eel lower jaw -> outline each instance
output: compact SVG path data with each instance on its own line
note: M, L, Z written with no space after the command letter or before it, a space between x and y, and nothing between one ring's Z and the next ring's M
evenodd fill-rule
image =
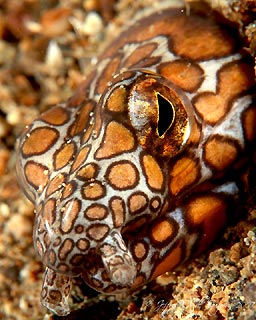
M111 267L111 269L109 271L109 275L110 277L112 282L117 285L128 286L132 286L135 280L136 276L136 270L135 266L129 265L120 265L122 266L117 266Z
M72 277L68 276L58 273L51 269L46 267L45 273L42 290L41 299L42 305L52 312L60 316L64 316L70 313L70 310L68 300L72 287Z
M131 286L134 282L136 278L137 272L136 263L133 258L131 253L127 247L121 235L118 231L114 231L104 240L105 244L100 248L102 261L107 272L111 282L119 287L121 285L122 287Z

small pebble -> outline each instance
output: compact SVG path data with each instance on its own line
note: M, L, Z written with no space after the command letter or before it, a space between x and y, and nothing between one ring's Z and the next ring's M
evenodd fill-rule
M82 21L75 17L70 17L70 21L74 28L77 33L81 35L92 36L96 36L103 28L103 23L101 17L95 12L90 12L83 21Z
M30 236L32 237L32 220L31 222L28 218L18 214L14 214L8 221L6 224L5 229L5 231L13 236L15 240L20 241L20 239Z
M70 26L69 19L68 19L71 13L71 9L68 7L58 7L60 8L56 8L45 11L41 18L42 31L44 35L49 36L47 37L53 38L58 36L63 35L69 30Z

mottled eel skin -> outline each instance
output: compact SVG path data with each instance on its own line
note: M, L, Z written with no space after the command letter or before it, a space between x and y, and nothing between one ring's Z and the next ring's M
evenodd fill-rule
M71 289L72 277L80 275L89 286L101 292L112 294L131 293L148 281L172 269L193 254L198 254L209 245L232 214L232 204L238 193L236 179L239 175L241 165L255 142L256 110L250 93L254 84L253 66L248 58L242 54L238 42L227 27L219 25L210 17L205 17L177 8L171 8L143 17L111 44L100 57L92 73L67 102L53 107L44 113L29 126L19 141L17 166L19 178L26 195L35 203L34 245L46 268L42 294L42 304L59 315L69 314L68 297Z

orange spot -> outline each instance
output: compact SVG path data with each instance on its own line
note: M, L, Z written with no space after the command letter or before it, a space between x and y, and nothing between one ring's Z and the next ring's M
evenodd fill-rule
M188 204L186 209L188 221L198 229L197 225L201 225L203 228L203 236L200 240L198 249L195 254L197 254L205 249L215 238L221 228L225 225L227 218L226 214L227 206L225 200L215 195L209 194L211 195L199 196L192 199Z
M182 13L178 10L169 9L164 11L162 14L157 17L152 18L151 24L152 28L149 28L148 19L143 19L140 23L133 27L133 33L130 29L123 33L120 38L105 51L105 56L112 56L118 49L123 47L126 43L140 42L162 34L166 34L168 38L166 39L171 39L171 47L175 54L194 60L207 60L226 56L234 52L234 38L212 20L192 13L192 12L188 15Z
M190 134L189 141L194 144L198 144L200 140L202 132L201 126L200 128L198 124L198 123L194 123L193 125L192 132Z
M69 131L69 135L72 137L79 134L83 133L89 126L89 122L92 117L94 116L90 114L93 112L95 106L93 102L89 101L90 102L87 101L84 106L80 108L79 112L77 114L76 119L73 124Z
M74 246L74 244L73 240L72 240L68 238L66 239L65 239L60 248L59 251L58 256L59 254L59 258L60 260L64 260L68 257L67 256L72 250Z
M87 157L90 150L90 147L84 147L84 148L80 150L75 159L71 168L71 171L74 172L78 167L84 163L85 163Z
M137 47L132 53L130 53L128 57L124 63L127 68L128 68L138 63L139 63L147 58L151 58L150 56L157 47L157 44L153 42Z
M198 166L196 162L190 158L184 157L180 159L175 163L171 172L171 180L170 187L172 194L176 195L182 191L189 186L196 182L200 174L200 171Z
M61 221L61 228L64 233L69 233L72 229L75 222L80 212L81 204L79 200L75 199L68 201L63 209L63 211Z
M56 216L56 202L54 199L50 199L45 203L42 214L42 218L41 223L44 229L46 228L45 225L50 225L50 226L54 223Z
M185 60L178 60L171 62L166 62L161 64L158 69L159 73L176 85L183 89L187 91L192 92L198 89L204 79L204 73L202 69L196 64L194 64Z
M122 87L117 87L112 93L109 97L106 105L109 111L116 112L122 112L126 109L127 101L127 97L128 93L126 88Z
M127 152L133 149L134 147L134 139L132 133L120 123L113 121L112 121L107 125L105 135L103 138L103 141L101 145L101 146L96 153L96 158L99 159L112 157L122 153L123 152Z
M228 34L208 19L204 19L192 14L191 16L183 16L173 20L171 27L168 31L171 33L173 44L173 49L176 54L194 60L203 60L216 58L225 56L233 52L234 42L232 38L228 36ZM163 26L164 30L167 28Z
M77 105L78 106L84 103L88 97L88 86L89 88L96 75L96 71L94 70L84 79L76 89L74 95L71 96L67 102L66 105L67 108L72 108L77 109Z
M97 94L102 94L107 87L108 83L109 82L110 82L115 74L116 74L120 64L122 58L121 55L115 55L117 56L112 56L109 62L105 68L101 73L101 75L97 84L96 83L96 88Z
M76 244L79 250L84 251L88 249L89 247L89 241L86 239L79 239Z
M170 251L162 261L159 262L161 263L157 263L156 267L150 279L152 279L151 280L164 273L171 270L177 265L181 262L182 256L182 249L180 245L179 243L179 245Z
M94 204L90 206L89 206L84 213L85 218L89 219L90 220L99 220L103 219L107 216L108 212L107 208L105 206L101 205Z
M73 158L75 150L75 144L71 142L71 143L66 144L66 143L61 146L60 148L54 155L53 161L54 161L55 170L58 170L62 168L67 165L72 158Z
M89 199L93 200L98 199L104 196L106 191L104 186L97 182L93 182L83 187L82 192L83 196L85 199Z
M140 275L137 277L136 278L133 284L132 285L132 289L134 289L142 286L146 281L145 277L141 275Z
M79 179L84 180L88 180L96 177L97 172L97 168L96 165L92 164L87 164L78 171L77 176Z
M147 255L147 248L146 248L144 243L140 242L136 243L136 244L133 249L133 253L136 257L136 259L142 261L140 260L144 260Z
M151 235L154 241L160 243L168 241L174 236L175 230L173 224L168 221L169 220L163 220L163 221L156 223L153 227L151 231Z
M59 135L56 129L45 127L40 127L42 128L37 128L28 133L23 144L22 149L23 156L26 158L33 155L38 155L42 154L46 152L54 145L57 140L59 136Z
M24 169L26 178L29 183L30 184L38 191L42 191L48 182L49 180L49 170L47 167L43 166L42 165L35 162L30 161L28 162L27 162Z
M146 213L145 215L143 215L129 223L128 223L124 226L122 230L122 234L127 234L131 233L136 232L143 226L147 224L150 219L148 215L147 217Z
M123 161L123 162L116 163L109 167L109 169L106 176L110 185L114 188L120 190L131 189L137 185L138 181L138 175L139 177L138 171L135 166L131 163L127 161Z
M158 209L161 203L160 203L159 199L153 199L150 204L150 205L154 210Z
M218 171L223 171L229 167L234 161L237 157L238 155L238 151L234 144L228 141L222 141L222 137L216 136L213 137L213 138L207 141L204 147L204 156L205 160L209 166Z
M239 62L236 61L223 67L218 73L218 78L219 78L217 90L217 94L211 93L205 93L199 94L196 98L194 102L195 107L202 116L203 116L204 120L213 125L223 118L230 108L230 104L234 98L239 96L248 89L254 84L253 69L251 65Z
M54 264L55 266L56 260L56 255L53 249L52 248L49 252L48 257L48 263L53 266Z
M119 198L112 198L110 202L110 207L112 215L112 217L114 225L116 228L122 226L124 222L125 218L125 205L123 199Z
M69 119L69 115L66 109L65 109L61 107L56 107L52 108L47 111L40 116L40 119L48 123L48 124L57 125L64 125Z
M82 142L83 144L87 142L90 138L93 132L95 132L94 128L94 124L93 123L87 127L84 136L83 134Z
M40 241L37 239L36 242L36 248L38 253L40 257L42 257L44 253L44 250L42 245Z
M109 230L109 227L107 225L103 224L94 224L96 225L91 225L87 230L88 237L92 239L92 240L99 241L103 240L106 236Z
M62 184L64 181L64 176L63 174L59 174L53 178L50 182L47 189L46 195L48 196L55 192L56 191L61 188Z
M129 199L129 204L128 204L131 214L135 214L139 212L144 209L147 205L148 202L146 196L142 194L133 194Z
M60 273L67 273L69 271L69 267L64 263L59 263L58 266L58 271L61 276L62 274Z
M74 185L71 183L67 183L69 184L66 184L63 190L62 195L62 199L64 199L70 196L74 191Z
M144 155L142 159L142 161L143 167L147 182L150 188L157 190L161 190L163 186L164 179L162 171L160 167L154 158L150 155Z
M256 110L255 106L250 106L243 114L243 125L245 137L248 141L252 141L255 139L256 135L256 129L255 131L256 123Z
M43 239L44 245L46 248L50 248L49 247L51 243L51 239L48 232L45 232ZM45 225L44 223L44 230L46 229L48 225L47 224ZM47 255L49 252L48 250L48 252Z

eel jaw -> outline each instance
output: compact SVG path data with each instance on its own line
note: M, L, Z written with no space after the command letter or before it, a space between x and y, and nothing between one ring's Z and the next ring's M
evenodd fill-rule
M103 263L106 270L112 283L126 287L126 286L130 286L134 283L137 274L136 263L133 258L131 253L127 247L121 235L118 231L114 231L104 240L104 244L100 250Z
M41 304L51 311L59 316L64 316L70 313L70 307L69 309L68 299L71 291L72 285L72 277L68 276L58 273L51 269L46 267L44 279L42 288L41 299Z

